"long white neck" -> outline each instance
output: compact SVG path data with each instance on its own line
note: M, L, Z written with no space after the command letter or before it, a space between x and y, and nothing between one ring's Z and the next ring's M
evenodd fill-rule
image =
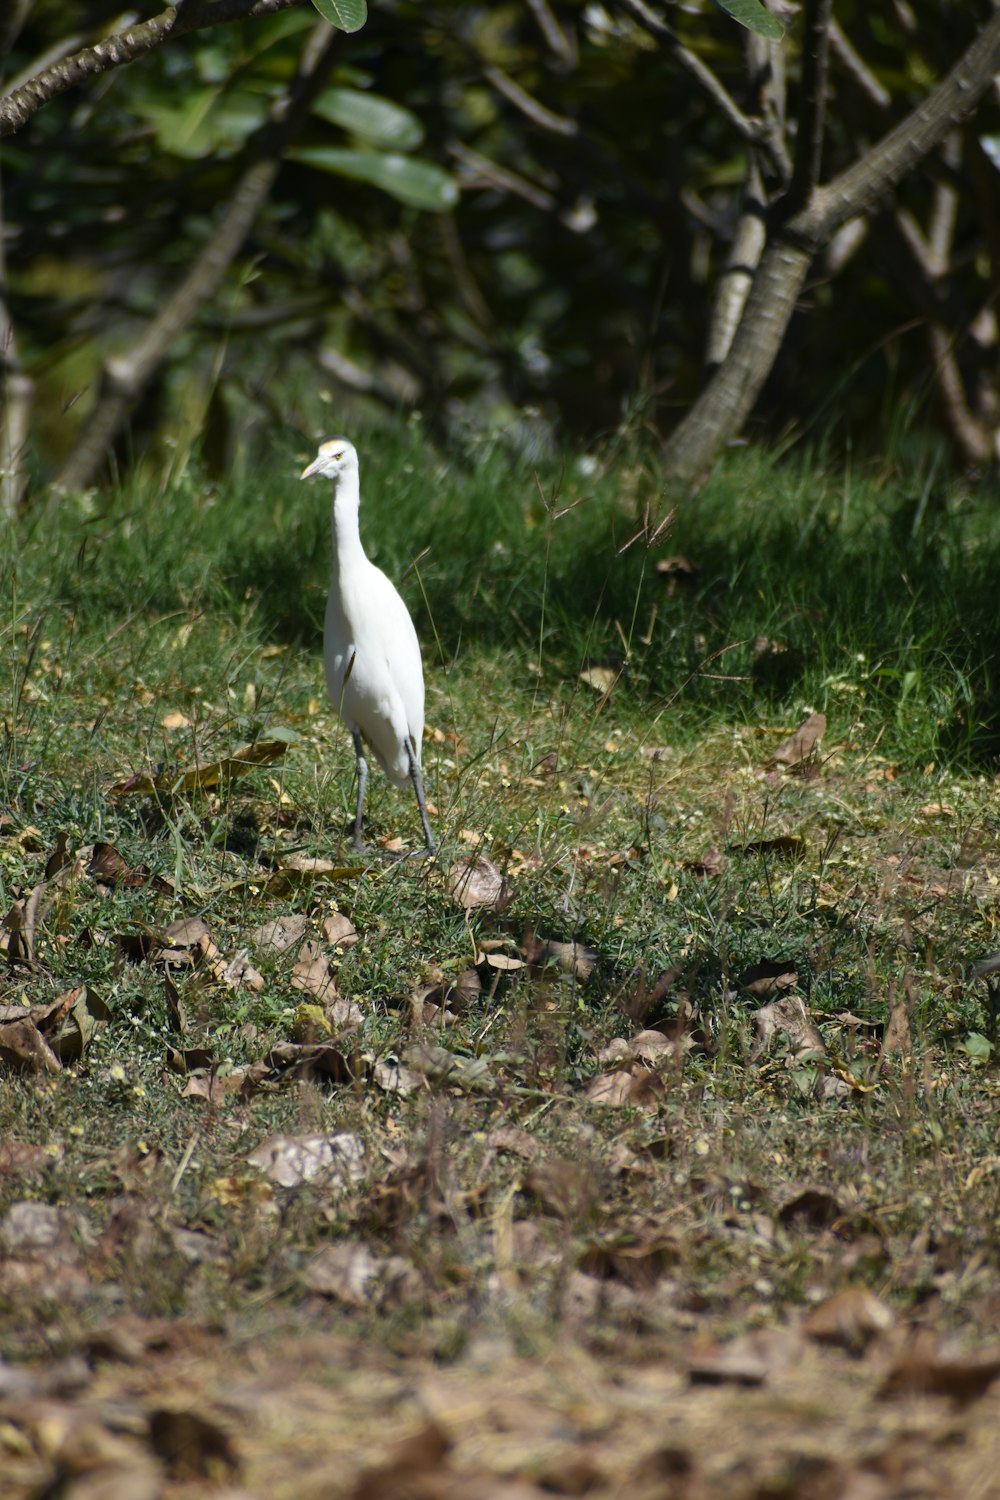
M332 534L335 571L343 578L359 560L365 557L359 530L360 485L358 468L339 474L333 483Z

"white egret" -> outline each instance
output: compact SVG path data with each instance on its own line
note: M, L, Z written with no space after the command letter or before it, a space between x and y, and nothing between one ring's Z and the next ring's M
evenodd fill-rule
M325 616L324 659L330 699L353 737L357 770L357 796L354 838L355 848L362 848L362 814L368 771L363 745L368 743L392 784L400 787L412 782L421 816L427 852L434 853L435 843L428 817L421 772L421 748L424 718L424 685L420 647L408 609L391 581L365 554L359 531L360 484L358 455L353 445L341 436L325 440L300 477L325 476L333 481L332 533L333 569Z

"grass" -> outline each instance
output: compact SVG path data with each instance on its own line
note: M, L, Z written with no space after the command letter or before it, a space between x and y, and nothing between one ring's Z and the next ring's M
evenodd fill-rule
M292 449L216 492L186 473L162 488L88 497L8 538L0 904L9 913L4 1003L41 1005L82 986L97 1027L83 1059L40 1076L7 1063L0 1084L0 1217L23 1199L71 1210L70 1246L19 1257L0 1294L0 1356L44 1364L122 1308L226 1326L225 1362L249 1341L323 1334L347 1340L360 1371L382 1356L461 1367L474 1390L484 1337L502 1338L509 1380L569 1339L613 1372L705 1340L795 1321L826 1295L859 1282L884 1296L901 1328L917 1319L976 1344L990 1316L996 1241L995 1074L985 990L966 975L997 938L994 498L920 460L863 474L738 452L655 550L626 545L657 496L654 461L637 452L588 455L535 475L495 445L441 459L414 428L364 438L362 527L373 557L403 584L424 641L428 680L427 786L442 844L439 860L351 863L352 755L323 698L319 643L328 551L325 486L298 486ZM362 1182L275 1184L247 1159L267 1137L349 1131L367 1151ZM254 936L274 916L304 917L361 1024L348 1036L293 979L302 942L280 953ZM288 754L238 780L144 797L110 792L125 777L205 767L246 744L285 736ZM755 973L762 963L787 976L821 1034L821 1049L786 1026L758 1052L754 1012L786 992ZM326 1037L353 1073L353 1083L283 1077L272 1048ZM449 890L454 862L483 854L506 876L509 904L463 910ZM415 807L373 774L369 836L420 842ZM316 1255L360 1243L377 1263L366 1290L319 1286ZM810 709L829 716L822 752L791 774L770 757ZM161 957L170 920L201 916L215 946ZM846 1358L807 1372L825 1409L856 1379ZM587 945L589 977L564 959L528 963L539 939ZM112 844L135 876L99 881L88 850ZM324 947L320 924L338 909L354 922L356 946ZM601 1106L587 1092L617 1067L632 1100ZM660 1037L658 1058L630 1061L622 1047L641 1029ZM29 954L15 935L51 865ZM896 1051L882 1047L887 1018L907 1010L909 1033ZM474 968L480 989L438 1010L448 985ZM53 1477L33 1447L22 1493ZM243 1433L256 1483L271 1460ZM261 980L224 972L243 951ZM281 1494L313 1493L295 1466ZM301 858L329 860L328 871L287 872ZM795 1210L803 1185L829 1200ZM59 876L57 850L85 852ZM755 1446L737 1411L731 1439Z

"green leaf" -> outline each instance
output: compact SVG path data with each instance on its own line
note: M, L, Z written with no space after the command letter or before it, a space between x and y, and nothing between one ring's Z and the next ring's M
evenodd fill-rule
M458 198L457 186L449 174L432 162L399 154L316 146L292 148L285 154L290 159L340 176L370 183L408 205L431 211L444 211L454 206Z
M424 132L420 121L411 111L380 96L351 88L331 87L318 96L312 107L315 115L364 137L378 145L407 152L420 145Z
M189 91L176 102L162 96L145 98L139 105L142 114L152 122L158 145L169 154L191 160L203 158L216 152L229 153L239 148L248 136L258 129L266 117L270 102L267 96L236 89L224 91L214 87Z
M758 0L715 0L715 3L741 25L768 40L779 41L783 39L784 31L776 17Z
M312 0L314 7L323 18L341 30L347 32L356 32L363 27L367 19L367 7L366 0Z
M982 1034L975 1032L970 1032L959 1045L965 1052L972 1062L978 1065L983 1065L989 1061L992 1050L992 1046L989 1040Z

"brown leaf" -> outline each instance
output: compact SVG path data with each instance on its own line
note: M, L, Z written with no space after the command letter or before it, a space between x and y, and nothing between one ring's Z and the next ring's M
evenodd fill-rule
M751 1062L755 1062L761 1053L769 1049L779 1034L786 1034L797 1054L814 1053L825 1058L826 1048L821 1035L808 1018L804 1002L799 995L790 995L757 1009L752 1018L757 1037L751 1053Z
M1000 1374L1000 1348L974 1357L966 1357L941 1352L934 1346L932 1337L927 1340L920 1340L905 1352L889 1372L877 1395L884 1399L917 1393L952 1397L957 1404L965 1405L982 1397Z
M365 1146L359 1137L350 1132L339 1132L334 1134L293 1136L278 1133L267 1138L247 1158L250 1164L259 1168L276 1184L283 1187L293 1187L308 1182L317 1182L327 1189L334 1188L342 1191L366 1175Z
M787 1227L822 1229L830 1228L845 1215L843 1209L836 1197L824 1189L806 1188L796 1192L780 1209L777 1216L779 1223Z
M350 1500L433 1500L435 1491L429 1488L426 1481L440 1470L448 1474L444 1461L452 1443L444 1430L433 1419L413 1435L395 1443L390 1449L386 1462L364 1474L350 1494ZM484 1493L481 1500L490 1500L489 1493Z
M910 1007L908 997L891 1004L888 1020L883 1038L882 1047L883 1055L891 1053L909 1055L912 1051L912 1043L910 1027Z
M251 933L251 940L256 946L273 949L279 952L285 952L302 941L310 925L310 919L304 914L285 914L265 922Z
M503 910L509 903L511 896L509 885L495 865L484 854L477 857L459 860L450 867L447 884L449 893L459 905L467 910L480 906Z
M366 1077L367 1067L359 1056L348 1057L340 1048L328 1043L308 1043L280 1042L270 1049L260 1067L260 1081L277 1078L297 1081L309 1079L338 1084L353 1082Z
M745 854L797 856L805 850L805 841L800 835L788 834L780 834L771 837L754 840L740 846L739 852Z
M642 1107L651 1107L655 1105L656 1091L655 1075L645 1068L640 1068L634 1073L625 1069L603 1073L590 1080L584 1091L585 1096L591 1103L615 1107L630 1105Z
M746 1386L761 1386L771 1375L778 1374L791 1367L802 1357L803 1345L801 1337L792 1330L774 1328L757 1330L722 1344L713 1344L689 1356L688 1369L691 1384L714 1384L729 1383Z
M232 1440L219 1424L192 1409L155 1408L149 1414L149 1432L152 1449L162 1461L170 1479L180 1481L205 1479L217 1482L233 1476L239 1469L239 1461Z
M344 914L340 912L334 912L326 917L321 924L324 935L329 943L336 947L349 948L358 942L358 934L351 920Z
M109 790L111 795L173 795L198 789L210 789L224 782L231 781L262 765L271 764L283 758L289 747L287 740L259 740L236 751L232 755L204 765L195 765L180 771L166 772L151 776L145 772L123 778L113 784Z
M23 1071L35 1074L60 1072L61 1066L59 1060L34 1023L25 1013L25 1019L0 1021L0 1065L15 1071Z
M598 960L598 952L578 942L564 942L553 939L543 939L532 933L527 937L522 945L522 951L526 960L533 970L540 970L550 965L559 971L573 976L581 983L586 983L591 976Z
M792 768L800 765L814 754L826 731L827 719L825 713L813 712L795 732L779 746L770 759L772 765L784 765Z
M737 983L748 992L759 997L776 994L794 988L798 981L798 973L794 962L783 960L769 960L765 959L749 967L738 978Z
M818 1342L842 1346L852 1352L861 1353L874 1338L892 1327L894 1320L891 1309L865 1286L855 1286L846 1288L817 1306L803 1322L803 1332Z
M308 940L299 951L298 959L292 971L291 983L293 988L314 994L322 1000L331 1002L337 998L336 979L327 953L318 941Z

